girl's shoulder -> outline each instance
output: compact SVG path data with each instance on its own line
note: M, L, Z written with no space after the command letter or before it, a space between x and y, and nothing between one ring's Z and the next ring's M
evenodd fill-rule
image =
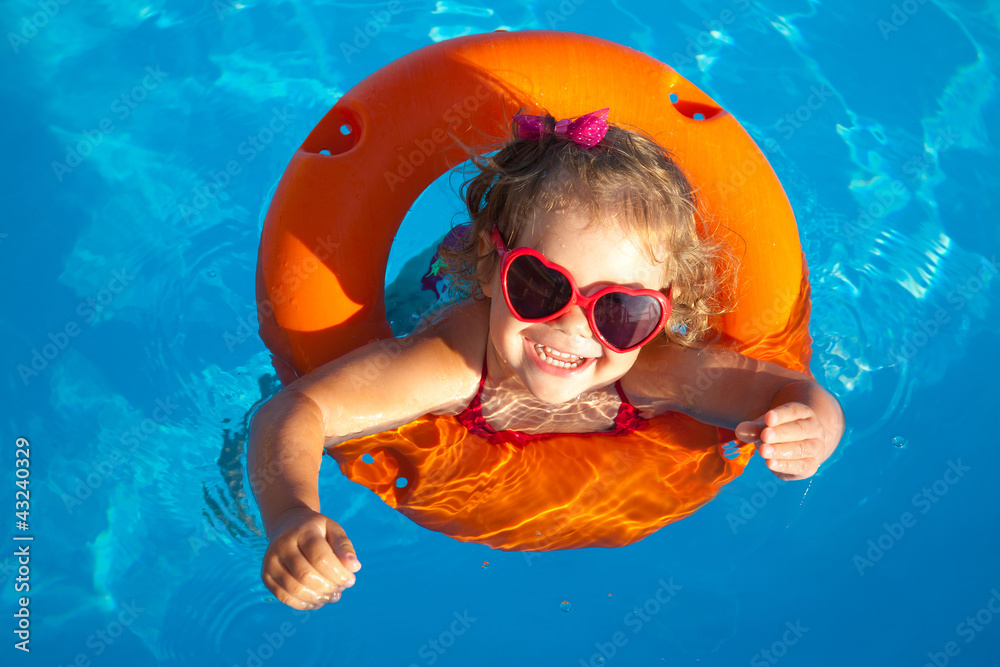
M694 393L717 381L723 369L738 365L742 355L713 345L689 347L666 342L662 344L650 344L642 349L635 363L621 381L621 385L627 396L639 408L657 414L668 411L679 411L686 412Z
M489 331L490 304L489 300L476 300L470 298L441 308L424 316L408 337L412 337L416 340L435 338L447 343L459 356L471 361L478 361L477 374L482 365Z
M438 353L424 357L428 373L447 378L454 400L433 411L433 414L456 414L466 407L478 391L484 363L489 332L489 300L467 299L440 309L422 321L408 337L423 345L433 342Z
M620 385L629 401L646 417L677 409L674 399L676 381L680 375L676 372L687 362L685 350L678 345L651 343L642 348L634 364L620 380Z

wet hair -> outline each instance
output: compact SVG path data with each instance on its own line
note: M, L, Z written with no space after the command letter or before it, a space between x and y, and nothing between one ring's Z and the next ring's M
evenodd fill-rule
M673 308L664 335L672 342L690 347L713 331L714 318L726 311L722 275L736 270L731 251L714 238L698 235L697 204L695 190L669 152L645 133L611 124L605 137L590 150L552 132L556 119L545 114L548 131L538 140L517 138L516 126L511 126L512 138L493 154L472 155L471 164L475 172L461 187L471 221L471 231L457 247L440 249L445 262L444 273L451 278L454 296L485 299L479 280L489 280L498 268L498 255L492 244L480 241L488 238L494 223L512 249L534 216L556 210L574 210L594 223L625 231L648 260L663 267L662 275L652 277L647 284L659 283L659 290L675 285Z

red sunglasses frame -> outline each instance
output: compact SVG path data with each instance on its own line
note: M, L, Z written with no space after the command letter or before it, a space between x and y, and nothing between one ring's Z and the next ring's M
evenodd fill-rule
M625 353L639 348L651 341L665 326L672 310L672 285L668 287L667 296L658 290L646 289L635 290L621 285L608 286L589 296L581 293L571 273L562 266L549 261L543 254L532 248L523 247L508 249L498 228L494 226L491 233L491 239L500 257L501 263L501 282L504 299L511 314L520 321L531 323L546 322L559 318L575 306L579 305L584 309L591 330L604 346L616 352ZM566 278L571 288L571 296L567 304L549 316L536 319L522 317L511 303L507 283L508 270L514 260L522 256L530 256L538 260L546 267L557 271ZM625 348L619 348L609 342L600 331L594 316L597 301L606 294L621 293L631 296L649 296L658 301L661 307L661 317L651 333L635 345Z

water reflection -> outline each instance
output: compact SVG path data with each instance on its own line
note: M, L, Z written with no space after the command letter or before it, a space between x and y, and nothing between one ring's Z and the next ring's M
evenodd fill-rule
M497 430L516 430L527 434L595 432L612 430L621 401L613 385L591 391L571 401L555 405L544 403L528 392L517 377L507 377L494 387L487 380L482 393L483 413L491 427Z

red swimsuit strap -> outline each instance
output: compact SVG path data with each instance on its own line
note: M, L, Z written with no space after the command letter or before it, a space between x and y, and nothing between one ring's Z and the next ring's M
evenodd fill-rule
M649 421L640 416L638 409L629 402L622 388L620 380L615 383L616 390L621 400L621 403L615 419L615 428L612 434L619 435L627 435L645 426Z

